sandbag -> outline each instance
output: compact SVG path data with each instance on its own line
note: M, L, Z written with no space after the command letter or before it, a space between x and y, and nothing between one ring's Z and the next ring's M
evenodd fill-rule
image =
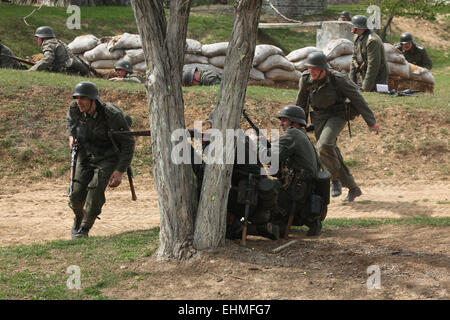
M138 49L134 49L126 50L125 53L126 53L123 59L130 61L132 65L139 63L145 60L144 52L142 48Z
M212 57L208 59L209 63L215 66L220 68L224 68L225 62L225 60L226 56L215 56L217 57Z
M306 59L306 58L310 53L315 52L320 52L321 50L316 47L308 46L310 47L306 47L299 49L295 50L289 53L286 57L289 61L294 62L298 62L298 61Z
M352 54L347 54L349 55L344 55L333 59L329 61L328 62L331 67L332 68L339 71L342 70L349 71L352 61Z
M144 61L139 63L138 63L134 65L133 66L133 70L135 71L146 72L147 70L146 62Z
M107 48L109 51L113 51L119 49L133 49L142 48L142 45L141 40L139 35L135 34L124 33L124 34L113 37L113 39L107 43Z
M297 70L292 71L288 71L281 69L275 68L264 73L265 77L272 80L281 81L298 81L302 73Z
M389 75L400 77L403 79L409 79L410 77L410 69L409 64L405 64L393 63L388 61Z
M85 52L84 55L85 60L89 61L90 62L98 60L117 60L123 57L126 51L122 50L116 50L112 51L112 52L107 49L107 44L103 43L90 50Z
M255 68L252 68L250 71L249 78L255 80L261 80L259 81L265 80L265 76L264 73Z
M305 65L305 64L307 60L306 57L305 59L297 61L298 62L294 62L294 65L295 69L301 72L305 71L308 68Z
M286 70L291 71L295 69L293 63L283 56L276 54L268 57L257 66L257 69L263 72L265 72L272 69L277 68Z
M208 62L208 58L200 55L187 54L187 52L184 56L184 64L198 63L207 64Z
M91 63L91 67L95 69L114 69L115 65L115 63L118 61L116 60L96 60Z
M330 41L323 49L323 52L327 58L327 60L331 60L341 56L352 54L353 54L353 50L354 46L353 42L347 39L343 38L338 38L340 39L335 39Z
M386 56L386 60L389 62L400 64L406 64L408 63L402 52L389 43L384 43L384 48Z
M197 55L201 55L202 53L202 45L199 41L191 39L186 39L185 53L187 53Z
M71 53L78 54L83 53L92 49L96 47L99 43L99 39L93 35L89 34L90 35L82 35L75 38L72 42L68 44L69 49L73 52Z
M426 82L434 85L435 84L435 80L433 76L429 70L425 68L409 63L408 66L409 66L410 74L410 79L418 81Z
M202 55L208 57L213 57L217 56L226 55L227 50L228 46L228 42L222 42L218 43L203 45L202 48Z
M272 55L278 54L279 55L284 55L283 51L279 48L275 46L271 45L261 44L263 45L257 45L255 48L255 52L253 62L253 66L257 66L258 65L268 57Z

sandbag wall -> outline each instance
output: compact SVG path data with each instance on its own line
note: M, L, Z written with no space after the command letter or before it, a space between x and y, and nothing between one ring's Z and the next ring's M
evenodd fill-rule
M141 41L139 35L126 33L113 37L107 37L99 39L92 35L78 36L68 47L98 71L112 71L116 62L121 59L129 60L132 64L134 71L145 73L146 67ZM320 49L311 46L298 49L291 52L287 55L277 46L263 44L256 46L252 68L250 72L250 83L274 85L280 82L287 82L297 86L301 73L307 69L305 62L308 55L312 52L321 51ZM434 85L434 78L428 70L408 63L400 51L390 44L385 42L384 46L390 71L390 84L389 89L397 89L400 83L406 84L412 89L419 87L423 91L432 92ZM224 42L202 45L198 40L186 39L184 67L195 66L202 71L210 69L222 74L225 63L228 42ZM330 41L322 50L325 55L331 68L339 71L348 72L351 64L354 44L351 40L341 38Z

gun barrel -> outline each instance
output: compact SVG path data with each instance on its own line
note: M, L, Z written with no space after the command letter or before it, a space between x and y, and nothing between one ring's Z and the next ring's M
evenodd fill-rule
M4 54L1 54L1 56L7 57L9 58L17 61L20 62L33 66L35 65L35 62L30 61L16 57Z

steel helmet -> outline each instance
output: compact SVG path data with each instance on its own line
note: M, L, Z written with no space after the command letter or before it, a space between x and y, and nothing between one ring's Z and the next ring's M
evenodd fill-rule
M352 25L354 28L361 29L368 29L367 23L367 19L365 16L361 15L355 15L351 20Z
M131 62L127 60L122 59L122 60L117 61L115 64L115 70L124 70L129 73L133 73L133 70Z
M97 87L94 83L87 81L83 81L78 83L75 87L74 91L73 96L74 99L79 96L83 96L87 97L92 100L99 100Z
M340 16L340 18L345 18L349 20L351 20L350 13L347 11L343 11Z
M281 119L282 118L286 118L290 120L292 122L298 123L304 126L306 126L307 125L305 119L306 119L305 112L301 107L293 105L288 105L283 108L280 112L279 116L277 118Z
M188 67L183 73L183 77L182 81L184 86L190 86L193 80L195 72L197 71L197 67Z
M55 36L55 35L52 28L48 26L41 26L36 29L35 36L41 38L54 38Z
M307 57L306 61L304 65L307 67L315 67L319 68L323 70L327 70L328 68L327 58L323 52L311 52Z
M405 32L401 34L400 39L400 43L402 44L406 44L410 42L413 42L413 37L410 32Z

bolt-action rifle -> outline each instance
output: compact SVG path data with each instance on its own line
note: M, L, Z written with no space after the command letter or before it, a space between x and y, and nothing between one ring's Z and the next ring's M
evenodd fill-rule
M27 60L12 56L4 54L0 54L2 56L7 57L13 60L23 63L33 66L35 65L35 62Z
M75 178L76 163L77 159L78 151L79 145L78 147L78 142L74 140L72 144L71 153L71 157L70 176L70 183L68 192L69 198L72 194L73 190L73 186Z

